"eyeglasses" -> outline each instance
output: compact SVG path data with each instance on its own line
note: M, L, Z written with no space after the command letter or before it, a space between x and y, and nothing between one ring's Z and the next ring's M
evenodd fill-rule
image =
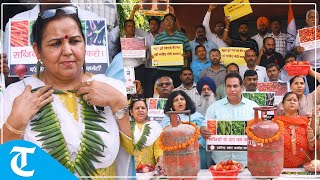
M133 97L132 96L131 101L135 101L133 102L138 101L143 101L147 100L143 97Z
M78 8L74 6L68 6L64 7L55 9L49 9L44 11L40 13L39 12L39 16L43 19L46 19L56 16L58 10L62 11L66 14L68 15L73 14L78 14Z
M162 85L168 86L172 84L171 82L165 82L163 83L159 83L158 86L160 87L164 86Z

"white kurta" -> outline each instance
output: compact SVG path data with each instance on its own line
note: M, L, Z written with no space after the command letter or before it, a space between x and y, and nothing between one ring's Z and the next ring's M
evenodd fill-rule
M76 121L70 113L64 106L57 95L53 95L54 99L52 103L53 108L60 122L62 135L64 135L71 160L74 160L77 154L80 149L80 144L83 132L85 127L80 114L78 116L79 121ZM96 130L95 132L100 135L104 142L107 147L102 154L106 157L95 157L102 163L92 162L95 168L105 168L111 165L115 161L119 151L120 145L119 128L115 119L109 106L104 108L105 113L101 114L106 118L105 123L98 123L110 133L101 132ZM25 88L23 83L24 82L20 81L11 85L5 89L3 102L5 103L1 125L6 121L11 112L14 99L18 96L23 92ZM94 75L92 79L106 83L110 85L121 92L125 95L125 87L122 81L107 77L103 75ZM125 153L125 151L121 150L122 154L120 155L122 159L121 161L116 160L117 169L123 169L118 173L117 171L117 176L123 176L127 175L129 162L129 155ZM29 141L41 147L42 143L41 141L36 141L42 137L34 137L40 133L32 130L31 131L30 121L26 128L23 136L23 140ZM34 77L29 77L24 79L26 85L31 85L33 89L45 85L42 81ZM81 109L80 103L78 106L78 113L81 112L80 107ZM32 118L35 119L37 115Z

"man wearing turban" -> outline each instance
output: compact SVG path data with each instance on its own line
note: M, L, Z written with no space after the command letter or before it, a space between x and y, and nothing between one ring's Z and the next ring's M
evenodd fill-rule
M215 97L216 91L216 87L215 82L209 77L205 76L201 78L200 78L196 86L198 92L200 96L200 103L197 107L197 112L202 113L200 114L205 115L207 109L210 105L216 101Z
M269 26L270 28L270 23L268 18L263 16L257 19L257 24L258 34L252 37L252 39L253 39L257 42L259 50L261 50L263 43L263 39L269 35L268 32Z

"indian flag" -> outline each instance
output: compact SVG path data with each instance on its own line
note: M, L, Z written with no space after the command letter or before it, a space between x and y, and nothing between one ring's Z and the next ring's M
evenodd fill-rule
M294 45L295 39L297 33L296 29L296 25L294 17L294 15L291 4L291 1L290 1L288 13L288 19L287 34L288 34L287 39L287 49L288 51L292 49Z

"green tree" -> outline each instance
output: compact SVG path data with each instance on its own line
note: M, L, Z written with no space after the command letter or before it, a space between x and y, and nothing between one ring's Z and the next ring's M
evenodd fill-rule
M135 4L140 2L140 0L117 0L117 3L131 3L129 4L117 4L117 8L119 20L120 35L124 35L124 23L128 18L129 20L130 15ZM141 15L137 12L136 11L134 18L135 24L137 29L138 28L147 31L148 29L148 18L145 16Z

